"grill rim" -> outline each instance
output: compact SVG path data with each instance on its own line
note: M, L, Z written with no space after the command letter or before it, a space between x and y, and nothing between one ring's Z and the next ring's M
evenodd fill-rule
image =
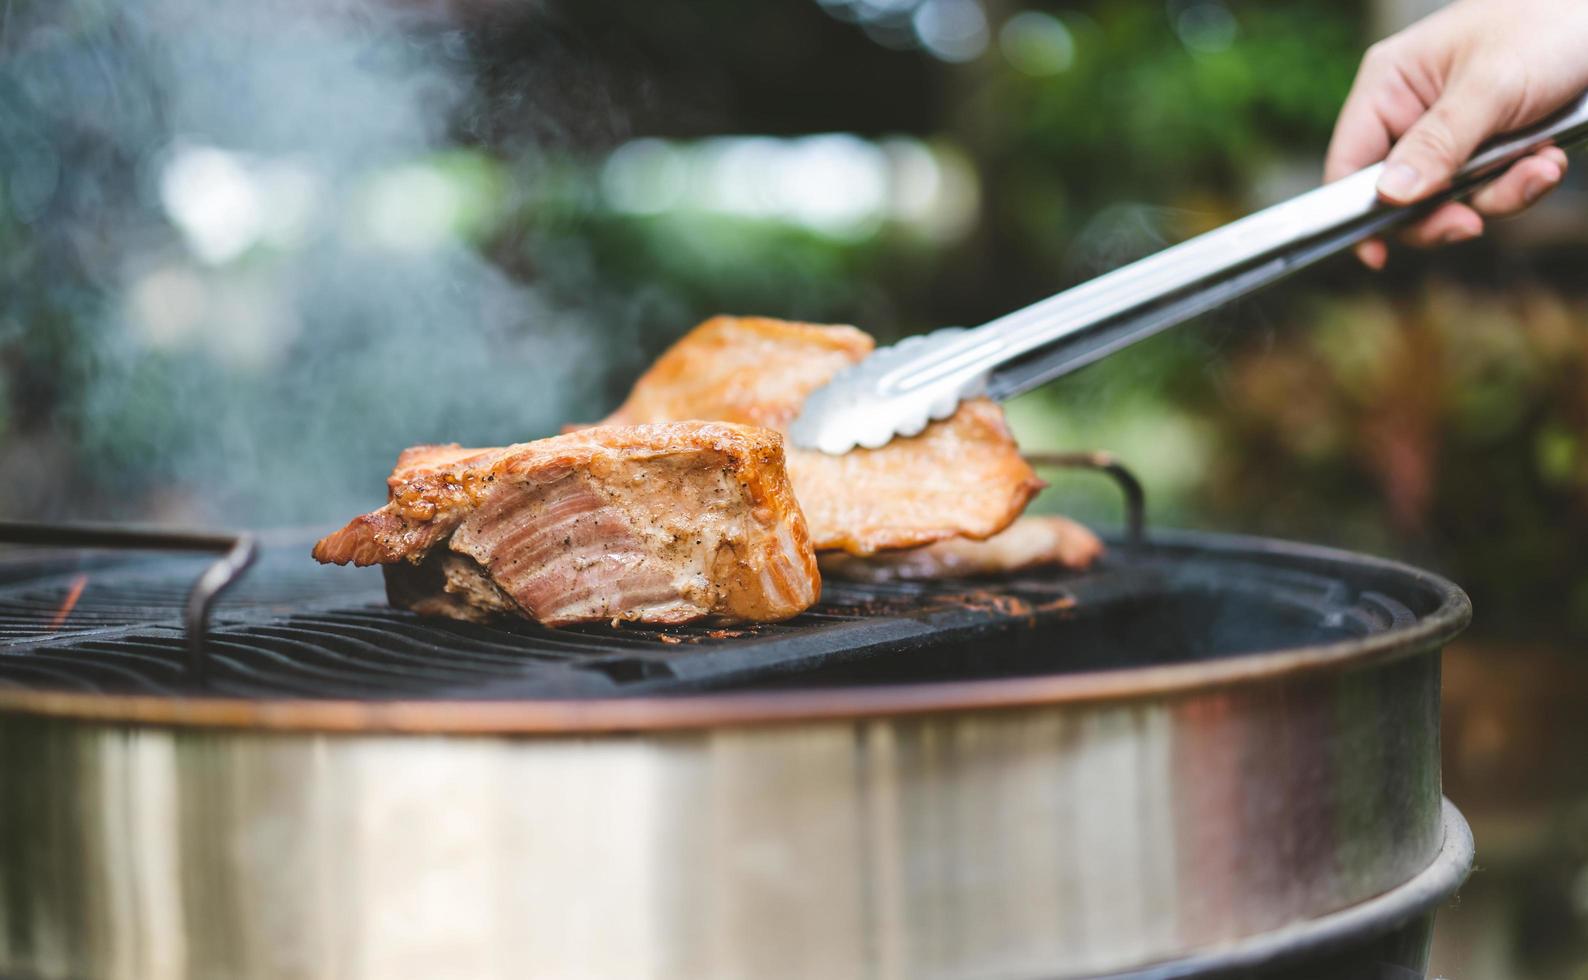
M1393 581L1399 593L1420 593L1424 610L1413 625L1356 639L1179 664L1023 678L924 682L837 689L797 689L580 699L462 700L251 699L235 697L96 694L0 688L0 713L55 719L140 726L333 733L546 736L678 731L993 710L1157 700L1187 693L1309 677L1322 672L1367 667L1437 649L1471 622L1471 602L1463 590L1442 576L1396 561L1310 544L1262 537L1186 531L1154 531L1142 547L1184 560L1203 555L1223 560L1320 567L1362 578Z

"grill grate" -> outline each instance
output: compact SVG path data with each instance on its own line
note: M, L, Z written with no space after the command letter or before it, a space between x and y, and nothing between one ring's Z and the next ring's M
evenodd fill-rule
M790 674L804 678L886 652L896 654L1008 632L1018 620L1030 629L1077 606L1077 595L1051 577L1035 582L936 586L825 586L821 605L789 623L734 629L575 628L555 631L513 621L490 627L416 620L386 608L377 572L320 568L303 560L306 546L289 548L234 588L261 555L254 536L103 526L0 523L0 542L28 546L157 550L220 556L186 568L179 559L82 566L47 550L0 560L0 685L157 693L233 693L252 696L455 697L460 690L492 697L600 695L626 691L685 690L739 683L773 683ZM1134 551L1144 542L1144 498L1140 482L1108 452L1091 452L1030 456L1034 466L1089 469L1108 476L1124 495L1126 541Z
M512 618L481 624L426 619L388 607L379 570L318 567L303 547L263 550L253 570L215 605L205 641L207 672L200 679L186 669L189 647L182 616L188 589L208 559L171 557L43 565L31 579L18 562L0 563L0 639L0 686L172 696L200 693L250 698L571 698L722 689L1022 675L1199 658L1369 634L1407 621L1412 613L1379 595L1357 592L1332 576L1202 561L1150 548L1124 549L1086 575L1047 574L992 581L873 585L827 582L820 606L789 622L728 629L589 626L552 630Z
M192 583L208 562L201 560L168 562L157 568L108 568L88 569L0 588L0 640L22 640L111 629L181 615ZM217 610L301 607L325 599L328 583L310 575L263 578L235 596L229 595L218 601Z
M322 568L295 551L265 554L254 571L216 606L206 644L209 672L202 689L208 693L252 697L444 697L470 694L572 696L645 689L711 687L741 673L762 675L931 633L984 632L1043 602L1057 608L1073 600L1058 583L1047 583L1023 600L1012 591L993 596L911 586L829 586L823 605L791 622L727 629L705 626L667 628L592 626L555 630L507 619L489 625L424 619L386 606L379 571ZM186 641L180 618L190 582L203 561L160 559L105 565L0 588L0 684L92 691L176 695L196 690L185 671Z

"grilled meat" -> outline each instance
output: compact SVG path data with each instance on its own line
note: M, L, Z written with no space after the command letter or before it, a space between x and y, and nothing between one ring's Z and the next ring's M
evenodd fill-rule
M388 592L394 603L423 612L469 619L513 611L551 626L602 620L677 624L708 617L724 621L775 621L795 615L816 601L820 580L806 526L787 479L780 436L761 428L713 422L681 422L632 426L603 426L545 440L492 449L425 446L404 451L389 481L389 503L317 543L313 557L327 563L387 566Z
M984 539L1006 528L1043 484L1019 454L999 407L984 398L964 402L952 418L933 423L919 436L897 439L877 450L858 449L839 457L788 446L788 470L818 550L840 549L857 555L918 546L956 537ZM704 417L782 430L797 413L806 396L842 368L865 357L875 344L867 334L849 326L822 326L760 318L716 317L698 326L666 352L639 381L608 424L632 424Z
M1103 543L1094 533L1074 521L1060 516L1021 517L1005 530L981 542L957 537L912 550L890 552L861 557L840 553L823 553L818 560L823 574L829 577L867 582L974 577L1052 567L1085 570L1104 552Z

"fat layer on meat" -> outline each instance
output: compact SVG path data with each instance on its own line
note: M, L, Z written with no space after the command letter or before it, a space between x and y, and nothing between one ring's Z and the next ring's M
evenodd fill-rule
M996 403L973 398L946 420L932 423L919 436L896 439L878 450L856 449L840 457L788 446L788 470L818 551L838 549L857 555L920 546L956 537L985 539L1008 526L1043 485L1021 455ZM719 316L700 325L675 344L637 382L625 403L605 421L609 424L631 424L704 417L783 430L797 414L807 395L844 367L862 359L875 347L872 338L854 327L805 324L765 318Z
M493 449L424 445L403 452L388 482L389 503L318 542L313 557L327 563L388 566L388 593L397 604L423 612L469 618L512 610L551 626L600 620L682 623L707 617L725 621L773 621L791 617L815 602L820 580L806 525L787 479L781 437L763 428L713 422L597 427L550 439Z
M1032 516L1019 518L1005 530L981 542L957 537L919 548L860 557L837 552L819 555L819 563L823 574L831 578L868 582L974 577L1056 567L1077 570L1087 569L1103 554L1104 544L1093 532L1073 520L1060 516Z

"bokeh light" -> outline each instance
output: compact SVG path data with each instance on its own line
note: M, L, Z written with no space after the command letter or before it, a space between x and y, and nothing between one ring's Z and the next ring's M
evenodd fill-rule
M1074 63L1076 51L1074 36L1060 18L1039 11L1024 11L1010 18L999 31L999 47L1010 66L1024 75L1039 78L1060 74L1070 69Z
M788 224L835 237L852 239L870 234L883 222L892 222L932 239L947 240L963 234L974 222L979 195L973 171L960 153L902 136L874 142L849 134L819 134L794 138L755 136L720 137L684 142L644 138L621 145L608 156L599 171L604 204L622 215L645 216L698 212Z

